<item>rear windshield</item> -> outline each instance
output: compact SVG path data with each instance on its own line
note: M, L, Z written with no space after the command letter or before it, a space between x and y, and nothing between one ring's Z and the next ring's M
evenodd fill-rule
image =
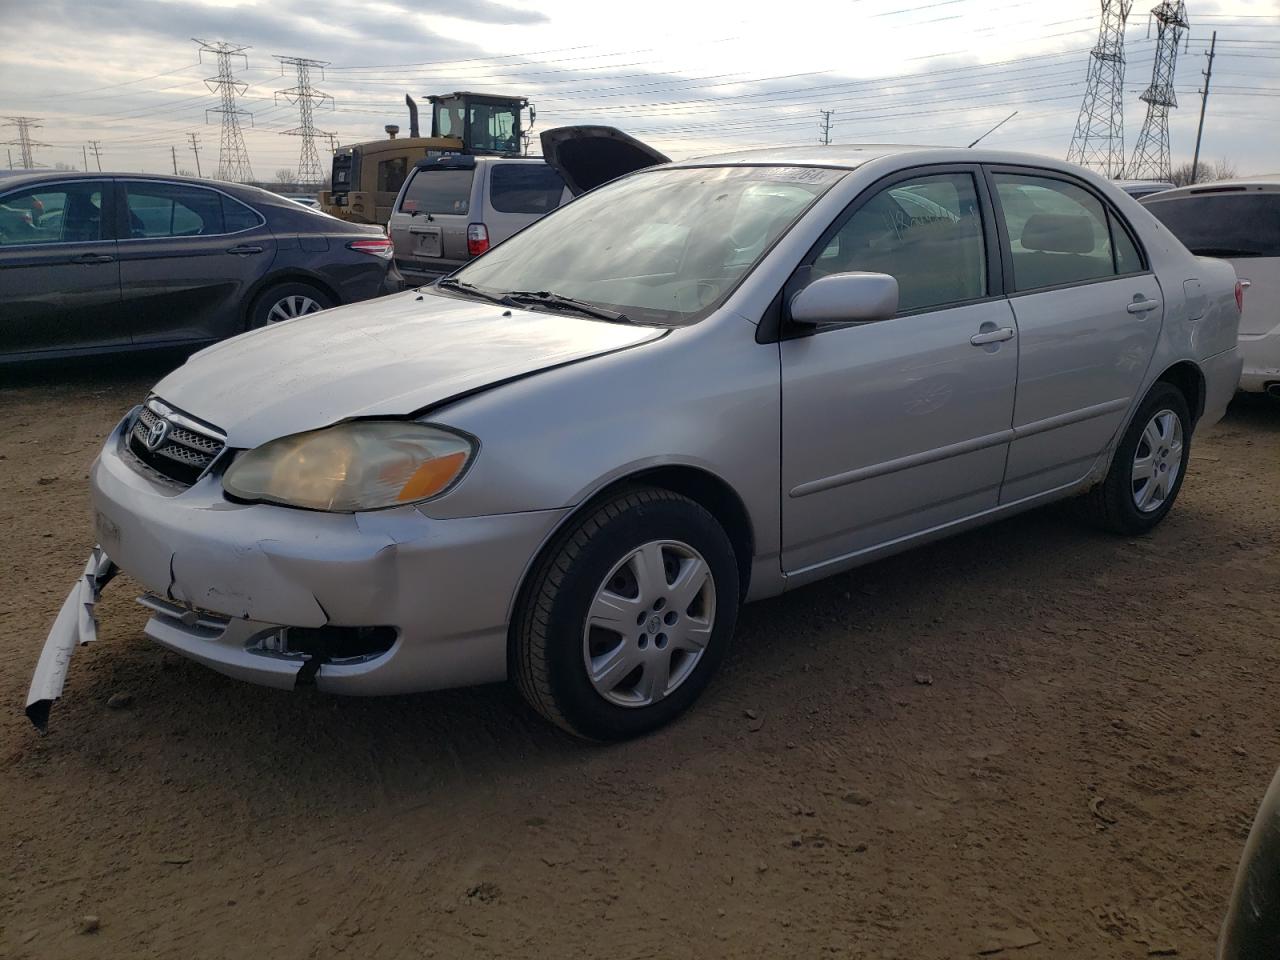
M542 215L559 205L564 189L563 180L554 169L544 163L499 163L492 166L490 177L490 204L498 212Z
M415 171L401 202L400 211L407 213L453 214L464 215L469 214L469 206L474 170L468 169L427 168Z
M1209 256L1236 257L1280 257L1280 194L1250 192L1192 195L1162 200L1153 199L1145 205L1193 254Z

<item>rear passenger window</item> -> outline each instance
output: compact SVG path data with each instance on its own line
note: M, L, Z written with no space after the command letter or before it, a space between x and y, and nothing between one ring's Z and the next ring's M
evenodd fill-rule
M1023 291L1101 279L1132 270L1118 270L1113 254L1107 213L1100 200L1082 188L1067 182L1046 177L997 173L994 178L1011 247L1015 290ZM1125 235L1127 261L1137 260L1137 252Z
M259 225L263 221L255 211L241 203L225 195L222 195L222 206L224 221L224 228L227 233L232 233L253 228Z
M1110 225L1116 270L1118 274L1122 275L1142 272L1144 269L1141 258L1133 241L1126 229L1119 221L1117 217L1109 212L1108 216Z
M824 247L813 264L814 276L853 271L884 273L896 278L899 285L899 309L904 312L979 299L987 294L987 264L980 210L974 180L970 174L948 174L917 178L888 187L860 206Z
M130 182L126 184L129 236L134 239L172 237L206 236L224 233L222 195L214 191L182 185L163 183Z
M492 166L490 173L490 204L498 212L542 215L558 206L564 190L564 183L556 171L544 163L499 163Z

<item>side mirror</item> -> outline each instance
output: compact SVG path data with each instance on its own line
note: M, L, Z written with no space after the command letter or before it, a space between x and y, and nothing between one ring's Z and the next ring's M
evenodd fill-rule
M810 326L825 323L866 323L890 319L897 313L899 300L898 281L885 273L846 272L824 276L808 284L791 298L789 306L790 319L796 323Z

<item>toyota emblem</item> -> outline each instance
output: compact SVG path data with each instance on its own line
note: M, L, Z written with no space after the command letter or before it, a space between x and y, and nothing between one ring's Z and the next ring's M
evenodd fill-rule
M155 451L163 444L168 435L171 425L170 421L165 418L159 418L151 425L145 441L145 445L149 451Z

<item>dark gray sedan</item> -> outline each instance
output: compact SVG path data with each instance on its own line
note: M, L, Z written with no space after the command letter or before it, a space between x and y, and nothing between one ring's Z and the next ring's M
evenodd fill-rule
M203 344L263 325L399 290L400 278L392 262L392 245L378 226L346 223L255 187L214 181L132 174L41 173L11 175L0 180L0 361L29 360L125 350Z

